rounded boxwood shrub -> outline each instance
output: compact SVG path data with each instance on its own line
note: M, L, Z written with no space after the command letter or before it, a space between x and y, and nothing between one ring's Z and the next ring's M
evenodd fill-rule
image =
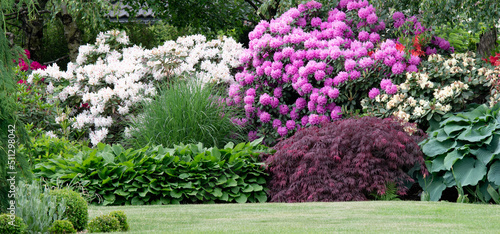
M77 231L81 231L85 229L88 221L88 208L86 200L79 193L72 190L68 188L62 189L57 189L50 191L50 194L56 196L58 201L63 198L66 202L66 208L65 215L61 218L65 218L72 223L74 227Z
M119 231L120 229L120 222L116 217L109 215L102 215L97 217L96 217L89 222L88 227L88 231L92 233L95 232L110 232Z
M109 213L111 214L110 215L114 217L119 221L120 225L120 230L123 231L127 231L129 230L129 226L127 220L127 218L124 212L122 211L114 211Z
M55 220L53 224L48 230L50 233L55 234L75 233L76 233L76 231L73 226L73 225L70 221L66 220Z
M26 225L22 219L21 217L15 216L14 217L13 225L10 224L13 224L8 222L12 222L11 215L9 214L1 214L0 217L0 233L19 234L20 234L24 233L26 229Z
M265 159L272 177L268 187L271 202L347 201L356 200L366 200L370 193L385 194L388 184L395 183L397 188L397 194L404 195L408 190L404 183L415 181L408 174L411 170L420 169L420 173L426 173L423 156L418 144L424 133L420 130L392 119L381 119L373 117L365 117L357 119L346 119L324 124L320 127L304 128L291 137L278 143L275 147L277 152ZM411 135L405 131L413 131Z

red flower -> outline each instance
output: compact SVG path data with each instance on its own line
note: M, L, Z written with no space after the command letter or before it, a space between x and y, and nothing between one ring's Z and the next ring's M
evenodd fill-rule
M20 80L16 83L21 84L26 84L27 82L26 81L21 79L22 80Z
M25 53L28 59L30 59L30 54L29 50L25 49Z
M18 64L20 68L21 71L27 71L29 68L27 63L26 65L26 62L24 60L20 59L19 64Z
M396 49L399 51L404 52L405 46L399 43L396 44Z
M36 70L41 69L43 70L47 67L43 65L42 65L38 62L37 61L33 61L31 64L31 66L30 66L32 70Z

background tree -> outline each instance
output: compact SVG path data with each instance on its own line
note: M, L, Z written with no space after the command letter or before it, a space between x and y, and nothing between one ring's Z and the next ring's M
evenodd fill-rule
M7 196L9 188L9 184L7 180L8 165L8 135L9 125L14 125L16 130L15 134L17 135L15 146L19 143L27 143L27 136L23 124L18 122L15 112L15 105L12 94L15 90L14 75L14 59L16 59L25 52L21 48L14 45L12 40L8 40L8 35L5 31L6 25L4 24L6 17L11 16L14 12L18 12L21 8L26 9L27 15L32 16L35 9L32 1L28 0L11 1L9 0L0 0L0 213L5 212L9 201ZM16 179L31 178L31 174L29 168L26 158L19 154L15 154L15 167L17 172Z
M423 24L438 29L447 27L452 29L455 28L460 28L472 35L480 33L480 40L477 46L477 51L481 56L485 57L490 55L497 45L498 27L500 16L500 2L496 0L407 0L371 0L370 2L375 6L377 10L381 10L383 14L387 16L396 11L400 11L408 15L419 15Z
M26 5L20 5L7 15L6 19L7 29L14 32L19 37L14 40L30 51L33 60L40 60L44 57L42 53L46 52L42 47L43 44L44 34L49 24L55 24L59 23L63 25L64 37L69 53L69 57L73 62L76 58L79 47L83 40L82 34L89 33L95 37L95 32L103 29L104 25L107 20L104 16L111 8L111 2L106 0L96 0L92 1L82 0L36 0L31 2L33 5L33 11L29 12Z

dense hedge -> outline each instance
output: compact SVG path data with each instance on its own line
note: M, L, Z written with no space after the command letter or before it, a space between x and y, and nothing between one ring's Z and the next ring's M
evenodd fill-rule
M265 191L267 175L263 166L259 161L258 157L260 153L270 152L267 147L259 145L262 139L249 143L241 143L235 146L231 143L227 144L224 149L210 148L204 148L202 144L177 145L173 148L165 148L161 146L141 148L136 150L130 149L126 150L120 145L111 146L98 143L97 148L84 150L71 158L58 157L36 165L34 171L37 177L47 179L50 184L63 183L80 183L90 194L96 194L103 198L103 205L115 205L130 204L134 205L147 204L209 203L220 202L265 202L267 198ZM92 203L98 203L98 199L94 199Z

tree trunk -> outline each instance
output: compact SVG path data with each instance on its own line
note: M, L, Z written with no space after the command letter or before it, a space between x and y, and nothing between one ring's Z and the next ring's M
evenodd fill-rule
M62 5L61 7L62 11L57 14L57 16L61 21L63 25L65 38L68 45L69 53L69 57L71 61L75 62L78 55L78 51L81 43L81 32L78 27L72 16L67 12L67 9L65 5Z
M27 39L26 43L31 55L31 59L37 61L41 59L41 53L42 45L44 20L42 14L36 14L32 20L29 19L27 14L22 16L23 25L22 28L25 34ZM48 0L39 0L36 6L36 11L38 12L44 10Z
M492 54L491 53L495 48L497 44L496 42L497 38L497 30L494 26L491 30L487 31L481 35L479 43L477 52L483 57L488 57Z

